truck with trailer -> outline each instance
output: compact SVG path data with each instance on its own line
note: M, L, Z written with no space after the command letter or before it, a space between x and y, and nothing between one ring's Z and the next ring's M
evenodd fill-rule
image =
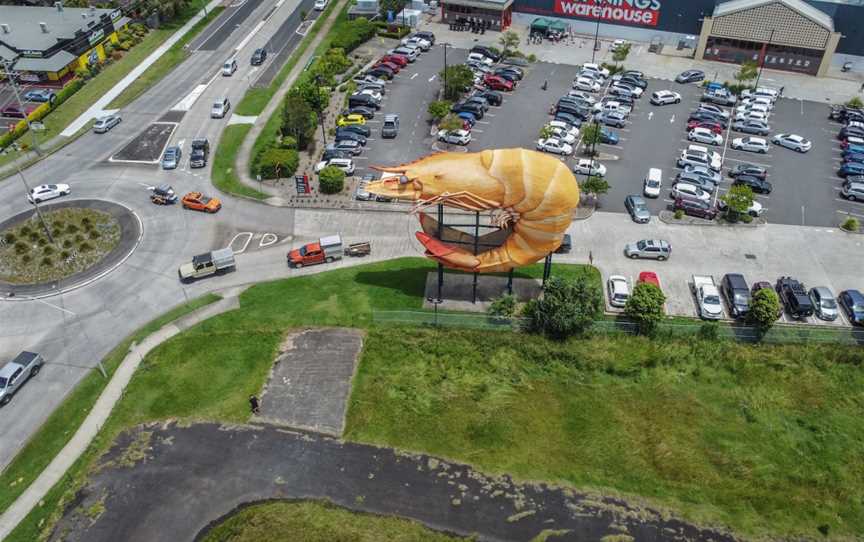
M711 320L717 320L723 317L722 303L719 290L714 281L713 276L708 276L692 275L691 287L696 298L698 308L699 316L704 319Z
M305 266L325 263L329 263L342 258L344 254L343 244L341 235L338 234L334 235L321 237L318 241L306 244L296 249L289 251L287 255L287 259L290 266L297 268L301 268Z
M190 281L212 275L221 272L236 269L236 263L233 250L229 247L198 255L193 257L191 262L183 263L178 270L179 279L183 282Z

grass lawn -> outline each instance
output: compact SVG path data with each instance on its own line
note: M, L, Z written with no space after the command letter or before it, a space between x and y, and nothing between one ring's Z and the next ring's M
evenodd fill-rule
M128 87L108 105L108 109L120 109L133 101L145 91L160 81L189 56L184 47L204 29L211 22L223 12L225 6L218 6L208 12L206 16L200 20L178 41L153 64L149 67ZM162 42L188 21L191 16L200 11L200 7L196 4L187 9L190 13L179 17L178 23L170 23L169 33L162 35ZM154 32L163 32L164 27Z
M44 469L58 452L63 448L86 417L98 397L108 382L97 369L93 369L82 380L64 401L61 407L57 408L28 443L0 475L0 512L4 511L30 484ZM103 365L110 378L128 351L132 343L140 341L166 324L197 309L221 299L217 295L208 294L183 305L179 306L147 324L125 339L103 359Z
M211 179L215 187L226 193L244 196L262 200L268 198L267 194L258 191L243 184L238 177L235 170L236 157L243 140L251 129L252 124L233 124L225 127L220 138L216 151L213 155L213 166Z
M201 542L323 542L341 541L362 542L444 542L464 539L433 531L415 522L402 519L353 512L326 502L305 502L272 502L244 508L215 527L202 538Z
M864 533L863 496L864 449L863 350L836 346L756 346L696 340L655 340L626 336L599 337L556 343L525 334L373 325L371 310L420 310L426 274L436 267L426 259L405 258L256 285L242 294L239 309L212 318L165 342L146 357L102 431L82 459L15 531L8 541L33 541L73 497L97 459L123 429L147 421L171 418L243 422L248 419L247 395L260 392L285 331L298 326L351 326L369 328L349 407L345 438L435 454L470 463L485 471L640 497L701 523L721 523L747 535L822 537L817 529L823 525L833 537ZM596 269L556 264L552 274L590 273L599 281ZM524 272L532 276L543 271L539 264Z

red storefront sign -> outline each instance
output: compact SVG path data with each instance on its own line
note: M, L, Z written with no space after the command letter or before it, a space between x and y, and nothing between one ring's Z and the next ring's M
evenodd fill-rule
M555 12L560 15L582 17L589 19L598 19L615 23L622 23L643 26L658 26L661 4L660 0L555 0Z

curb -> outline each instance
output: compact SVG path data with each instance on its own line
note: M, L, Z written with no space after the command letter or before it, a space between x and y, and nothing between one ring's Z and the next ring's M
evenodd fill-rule
M680 219L676 219L671 211L663 210L657 216L660 221L669 225L686 226L709 227L742 228L756 228L767 225L767 221L761 217L754 218L752 222L748 224L743 222L735 223L722 222L718 221L709 221L685 215Z

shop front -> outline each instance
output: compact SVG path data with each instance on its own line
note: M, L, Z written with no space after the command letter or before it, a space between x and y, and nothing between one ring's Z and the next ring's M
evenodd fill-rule
M475 25L489 30L502 31L507 29L512 23L512 6L513 0L444 0L441 4L442 23L469 26Z

